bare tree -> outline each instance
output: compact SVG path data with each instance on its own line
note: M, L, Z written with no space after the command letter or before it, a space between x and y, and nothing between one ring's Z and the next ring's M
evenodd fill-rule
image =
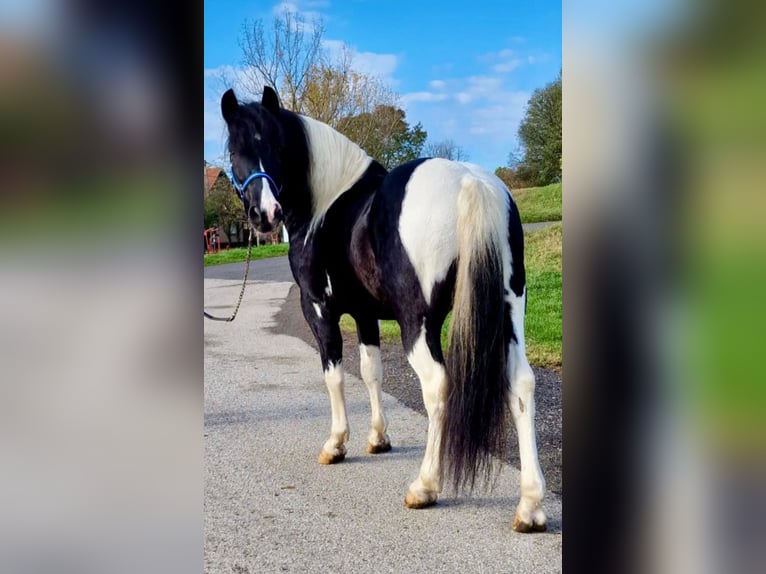
M257 20L244 26L240 42L243 55L243 66L237 79L225 74L220 79L228 85L235 84L247 94L257 99L267 84L277 89L284 107L305 114L336 127L340 119L373 112L377 105L395 105L399 97L379 78L353 70L353 52L343 45L333 58L323 47L324 26L320 18L307 23L302 15L287 10L275 17L270 28L266 29L262 20Z
M431 157L435 157L458 161L467 161L469 157L462 147L458 145L451 139L446 139L438 142L428 142L425 146L423 152L425 156Z
M322 19L315 19L309 26L302 15L286 10L274 18L271 29L267 31L261 19L250 23L245 23L240 41L243 57L244 68L240 82L245 90L254 96L260 96L263 86L267 84L275 88L280 95L283 105L296 112L301 112L305 92L312 70L325 60L321 45L324 29Z
M381 78L360 72L353 68L353 51L344 45L331 55L323 46L324 25L319 18L307 23L304 16L286 10L274 18L271 26L268 30L261 19L244 25L240 41L243 57L242 68L232 75L230 70L218 76L218 89L232 86L256 100L260 98L264 85L271 85L279 94L282 105L291 110L324 122L337 129L376 158L404 153L415 145L418 153L422 147L421 130L410 129L404 120L404 112L398 109L399 97Z

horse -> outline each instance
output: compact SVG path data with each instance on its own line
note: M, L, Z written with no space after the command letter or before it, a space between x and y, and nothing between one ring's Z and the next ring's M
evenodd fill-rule
M495 473L496 458L505 455L509 407L518 435L521 469L520 497L512 526L517 532L544 531L547 523L542 507L545 485L538 459L535 429L535 378L525 354L524 324L526 296L522 225L512 194L498 178L477 165L437 158L419 158L388 170L349 139L326 124L283 108L273 87L264 86L261 102L240 102L231 88L221 96L221 111L227 127L231 174L251 226L267 233L282 220L289 234L288 262L299 289L302 312L317 342L330 404L332 429L317 458L320 464L334 464L343 461L350 432L345 407L340 316L348 313L356 323L360 355L360 371L371 402L371 428L367 438L366 453L377 454L392 450L381 400L382 369L378 320L397 320L405 353L420 382L428 420L427 445L417 478L409 485L403 504L412 509L433 506L448 479L457 491L472 491L480 478L486 484ZM452 311L446 357L441 348L440 331Z

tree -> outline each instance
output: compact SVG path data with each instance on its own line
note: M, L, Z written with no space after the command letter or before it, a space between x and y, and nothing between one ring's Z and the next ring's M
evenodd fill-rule
M367 112L344 118L338 124L337 129L352 140L356 142L372 157L388 169L392 168L402 163L419 157L427 136L420 122L411 128L405 118L405 111L390 105L377 105L372 113Z
M428 157L435 157L458 161L467 161L469 157L462 147L458 145L451 139L447 139L437 142L428 142L424 148L424 155Z
M272 25L268 30L261 19L245 25L240 41L243 57L244 72L236 82L241 90L259 100L264 85L271 85L279 92L282 105L289 109L328 124L348 137L385 166L390 167L419 155L427 134L419 124L411 129L404 119L404 112L397 107L399 97L387 84L378 77L356 71L353 67L353 53L343 45L332 58L322 46L324 27L321 20L315 20L309 25L300 14L286 11L274 18ZM233 83L231 78L220 77L227 86Z
M236 223L242 225L247 225L242 204L232 186L225 177L219 177L204 198L204 224L206 228L217 225L228 234L232 223Z
M274 18L271 29L267 32L262 19L255 20L252 24L245 22L239 44L243 54L243 87L254 95L260 96L263 86L267 84L274 88L280 95L283 105L296 112L301 112L310 71L321 64L323 60L322 39L324 28L322 21L317 18L307 27L304 16L287 10Z
M282 105L295 112L307 115L336 128L341 119L365 113L372 113L377 105L396 105L398 97L383 81L372 75L361 73L353 69L353 53L343 44L332 57L323 47L324 26L321 19L315 19L309 26L301 14L285 11L274 18L271 28L267 30L262 20L244 26L240 44L243 55L243 72L238 81L240 89L259 100L264 85L271 85L279 94ZM362 146L364 141L356 141Z
M525 178L524 172L519 173L518 168L506 167L498 167L494 172L497 177L502 180L505 185L511 190L521 189L535 186L530 180Z
M375 152L377 142L390 138L399 127L397 115L380 112L385 109L395 109L398 98L394 92L378 78L357 72L351 68L351 58L346 51L334 64L322 64L311 70L302 113L330 125L348 137L377 159ZM355 118L351 123L349 118Z
M525 116L520 125L518 133L524 152L524 157L516 169L516 174L523 179L529 179L533 185L544 185L561 180L562 136L562 80L560 71L557 79L543 88L535 90L529 100Z

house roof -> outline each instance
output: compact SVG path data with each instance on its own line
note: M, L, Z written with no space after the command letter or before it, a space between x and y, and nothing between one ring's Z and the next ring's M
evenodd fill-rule
M204 171L205 177L205 185L204 190L206 194L212 187L222 171L221 167L210 166L206 166Z

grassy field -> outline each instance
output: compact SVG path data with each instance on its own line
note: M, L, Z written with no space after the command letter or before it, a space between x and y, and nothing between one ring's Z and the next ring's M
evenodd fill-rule
M561 367L562 349L562 225L560 223L525 235L525 259L527 278L527 309L525 321L525 331L528 357L531 365L557 368Z
M547 221L562 221L562 183L555 183L547 186L522 189L512 191L513 196L519 210L521 217L523 223L529 223Z
M218 253L208 254L204 254L204 267L208 266L245 261L247 250L246 246L245 247L223 250ZM288 251L288 243L282 243L275 245L268 244L252 248L251 260L287 255Z
M528 359L533 366L560 369L562 360L562 227L560 223L544 229L525 234L525 259L526 263L528 299L525 326L525 333ZM400 342L400 333L398 325L395 321L381 321L381 340L389 342ZM355 324L351 316L345 315L341 317L341 329L346 332L356 332ZM446 342L450 316L448 316L441 333L442 347L446 349Z

